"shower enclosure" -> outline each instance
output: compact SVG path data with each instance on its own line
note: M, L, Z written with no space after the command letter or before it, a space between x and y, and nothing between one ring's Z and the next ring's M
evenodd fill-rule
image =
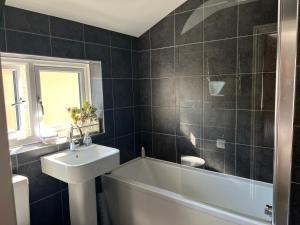
M287 225L289 213L289 194L290 188L294 103L297 37L297 20L298 2L294 0L232 0L225 1L217 0L188 0L141 36L138 41L136 57L137 65L134 83L136 114L140 116L136 122L136 137L138 148L145 147L147 156L180 164L187 165L225 174L230 178L236 176L248 179L249 189L249 196L255 195L255 181L273 184L273 204L266 204L264 213L269 216L268 222L278 225ZM199 161L204 158L205 165L194 163ZM192 159L189 164L186 159Z

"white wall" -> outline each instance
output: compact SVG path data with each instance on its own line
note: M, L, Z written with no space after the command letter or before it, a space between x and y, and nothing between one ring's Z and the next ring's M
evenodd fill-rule
M0 69L0 225L16 225L16 219L14 201L12 181L12 177L10 163L10 159L8 141L6 126L5 109L4 103L3 88L1 71ZM0 8L1 11L1 5ZM1 65L0 68L1 69Z

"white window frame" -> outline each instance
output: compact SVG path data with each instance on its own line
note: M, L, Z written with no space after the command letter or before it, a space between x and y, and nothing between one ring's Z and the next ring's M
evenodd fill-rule
M25 139L21 140L10 140L10 148L22 145L30 144L40 142L42 141L40 134L40 124L41 108L38 100L41 95L41 90L39 76L39 71L43 70L54 71L76 71L79 75L81 104L85 101L92 102L91 93L91 70L90 66L96 63L92 61L79 60L60 58L37 56L19 54L7 53L1 53L1 59L2 65L25 65L26 69L26 73L28 94L28 102L30 110L30 116L31 136ZM101 63L100 66L101 69Z

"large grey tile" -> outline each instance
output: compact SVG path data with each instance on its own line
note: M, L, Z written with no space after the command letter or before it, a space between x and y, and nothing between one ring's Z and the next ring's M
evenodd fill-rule
M189 45L178 47L176 47L175 52L175 69L176 75L183 76L198 76L203 74L203 44L192 44L194 45Z
M12 7L5 7L5 24L6 28L11 29L29 32L43 34L49 34L49 29L48 16L34 12L21 9Z
M59 37L66 38L74 40L78 40L82 41L83 39L83 24L68 20L56 17L50 17L50 27L51 35L55 37Z
M105 29L100 28L87 25L84 25L84 36L85 42L95 43L100 44L106 45L110 45L110 31L109 31Z
M66 40L54 38L51 39L52 47L52 55L57 57L70 58L81 59L85 58L84 55L84 44L80 42Z
M192 43L199 42L203 41L203 27L204 13L203 8L202 8L197 9L197 10L184 13L178 14L175 15L175 25L176 23L175 31L175 35L176 45Z
M152 50L151 53L151 77L155 78L160 77L170 77L174 76L174 48L165 48L167 49Z
M237 39L227 39L229 40L224 40L212 42L205 43L204 46L204 68L205 74L210 75L234 74L235 74L237 70L236 66L237 64Z
M163 19L150 29L150 33L151 47L152 49L166 47L170 46L174 46L174 17L172 16L168 16Z
M41 55L50 56L50 38L48 37L37 35L19 32L11 31L6 30L7 46L7 51L9 52L20 53L37 55Z

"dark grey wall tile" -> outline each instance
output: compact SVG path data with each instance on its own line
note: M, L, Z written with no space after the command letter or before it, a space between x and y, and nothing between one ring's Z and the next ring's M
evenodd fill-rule
M255 114L255 122L254 139L255 137L254 143L256 146L260 146L273 148L274 146L274 112L270 111L256 111Z
M116 108L132 106L133 104L133 93L132 80L130 79L114 79L113 82L113 89L114 103L114 107Z
M235 128L236 114L236 110L230 110L218 108L216 108L205 105L204 108L204 126L212 127L229 128Z
M276 92L275 94L276 86L276 74L274 73L261 73L256 75L256 79L255 88L256 93L255 100L256 98L255 108L259 110L270 110L274 111L275 109L275 100Z
M6 42L5 31L1 29L0 30L0 51L1 51L5 52L6 50Z
M104 140L105 141L110 140L114 138L115 129L114 126L114 111L112 110L105 110L104 113L104 128L105 132L101 134L94 136L93 137L93 143L102 145Z
M137 53L138 61L138 68L137 73L134 73L134 75L137 74L136 78L150 78L150 51L145 51Z
M300 184L292 183L291 186L290 207L290 219L289 224L292 225L296 225L300 223L300 188Z
M46 197L59 191L60 189L59 181L49 176L42 173L41 169L41 165L40 161L37 161L21 166L18 167L18 174L28 177L29 181L29 192L30 201L31 203Z
M225 173L231 175L236 175L236 157L234 144L233 146L232 143L230 148L226 148L225 155Z
M137 132L142 131L146 131L151 132L152 130L152 113L151 106L137 106L139 107L135 107L135 131Z
M211 127L207 126L203 127L203 138L209 140L215 140L213 141L220 140L224 140L225 142L229 142L234 143L235 141L236 132L235 129L234 124L232 124L232 127Z
M185 77L183 78L178 78L176 81L176 104L182 107L191 107L195 105L198 105L202 103L202 77L192 77L194 78L189 77Z
M136 156L134 145L134 136L132 133L131 135L119 138L116 139L116 149L117 147L120 151L120 162L121 164L131 160L135 158Z
M116 47L127 49L132 49L132 37L127 35L115 32L111 32L111 46Z
M133 86L134 90L134 105L151 105L151 80L149 79L140 79L138 80L134 80Z
M116 137L121 136L127 135L128 134L133 133L134 129L134 117L133 119L134 113L132 108L126 108L124 109L119 109L115 110L115 133Z
M145 33L140 36L137 42L137 50L146 50L150 49L150 31L146 31Z
M269 148L261 148L257 147L256 146L254 155L255 173L255 179L261 181L265 182L272 183L273 177L273 158L274 150Z
M174 46L174 16L168 16L163 19L150 29L150 33L151 47L152 49L166 47L170 46Z
M205 161L205 169L222 173L225 172L225 156L224 149L217 149L216 146L216 142L214 141L203 141L203 157Z
M247 110L255 109L255 101L253 89L255 88L255 82L256 78L254 74L245 74L237 76L237 108L240 109L249 109Z
M154 107L152 108L153 114L153 130L156 132L162 133L175 135L176 123L176 112L175 107Z
M74 40L78 40L82 41L83 39L83 24L72 21L59 18L55 17L50 17L50 28L51 34L52 36L66 38Z
M209 7L205 7L204 10L204 39L205 41L222 39L227 38L236 37L237 35L237 0L233 1L220 3L221 4L217 7L216 5Z
M132 78L132 68L131 51L124 50L120 49L111 49L112 65L112 76L115 78Z
M197 9L197 10L184 13L178 14L175 15L175 25L176 23L175 31L175 35L176 45L192 43L200 42L203 41L203 29L204 13L203 8L202 8Z
M86 57L87 59L96 60L100 60L101 62L102 72L102 76L105 78L111 77L111 62L110 49L109 47L96 45L90 44L85 44Z
M175 93L176 84L175 79L169 78L165 78L163 79L152 79L152 102L153 106L175 106L175 102L176 98Z
M7 30L6 33L7 47L7 51L9 52L20 53L38 55L44 55L49 56L50 54L50 39L49 37L31 34L12 31Z
M255 112L253 111L242 110L238 110L237 113L237 143L241 144L254 145L253 141L251 139L251 135L254 131L254 125L252 121L253 121L255 116Z
M62 193L58 193L55 195L47 198L34 204L30 205L30 220L31 225L42 225L40 224L47 225L64 225L62 218L61 194Z
M104 79L102 80L103 88L103 95L104 105L104 109L109 109L113 108L113 80L111 79Z
M190 107L177 107L176 112L176 117L178 122L190 124L195 124L202 125L202 119L203 111L202 104L198 104L200 105L194 105Z
M175 12L177 13L181 12L195 9L203 6L203 0L189 0L187 1L177 8L176 8Z
M83 43L74 41L53 38L51 39L52 47L52 55L57 57L72 58L79 59L83 59L84 57L84 47Z
M176 75L183 76L202 75L203 73L203 44L192 44L194 45L189 45L178 47L176 47L175 52L175 69Z
M247 73L270 72L276 72L277 43L277 34L273 33L268 34L262 34L253 36L241 37L238 40L239 71L241 73Z
M154 133L153 138L153 153L154 157L159 159L168 161L172 162L176 162L176 153L175 140L175 136L173 136L161 134Z
M236 175L242 177L247 178L254 178L253 175L254 170L253 165L254 165L253 160L252 152L254 152L254 147L243 145L236 145Z
M84 25L84 38L85 42L95 43L100 44L106 45L110 45L110 31L100 28L87 25Z
M210 75L234 74L236 73L237 52L237 40L235 39L230 39L228 40L224 40L213 42L209 42L204 44L204 68L205 74Z
M43 34L49 34L49 21L48 16L41 14L25 10L12 7L5 7L5 27L9 29L11 29L23 31L36 33Z
M61 192L62 208L63 224L66 225L71 225L70 217L69 200L68 190L66 190Z
M239 8L239 35L249 35L253 34L253 31L256 26L277 23L277 11L278 4L277 6L277 1L271 0L261 0L253 2L249 1L251 0L240 3Z
M54 145L55 146L51 146L37 149L29 151L24 152L17 155L18 159L18 161L19 165L20 165L33 161L39 160L42 156L53 153L58 151L58 147Z
M151 53L151 77L155 78L160 77L170 77L174 75L174 48L165 48L167 49L152 50Z
M203 131L202 126L201 128L199 124L193 124L183 123L179 121L176 121L176 135L179 136L183 136L195 138L202 138L203 135Z

